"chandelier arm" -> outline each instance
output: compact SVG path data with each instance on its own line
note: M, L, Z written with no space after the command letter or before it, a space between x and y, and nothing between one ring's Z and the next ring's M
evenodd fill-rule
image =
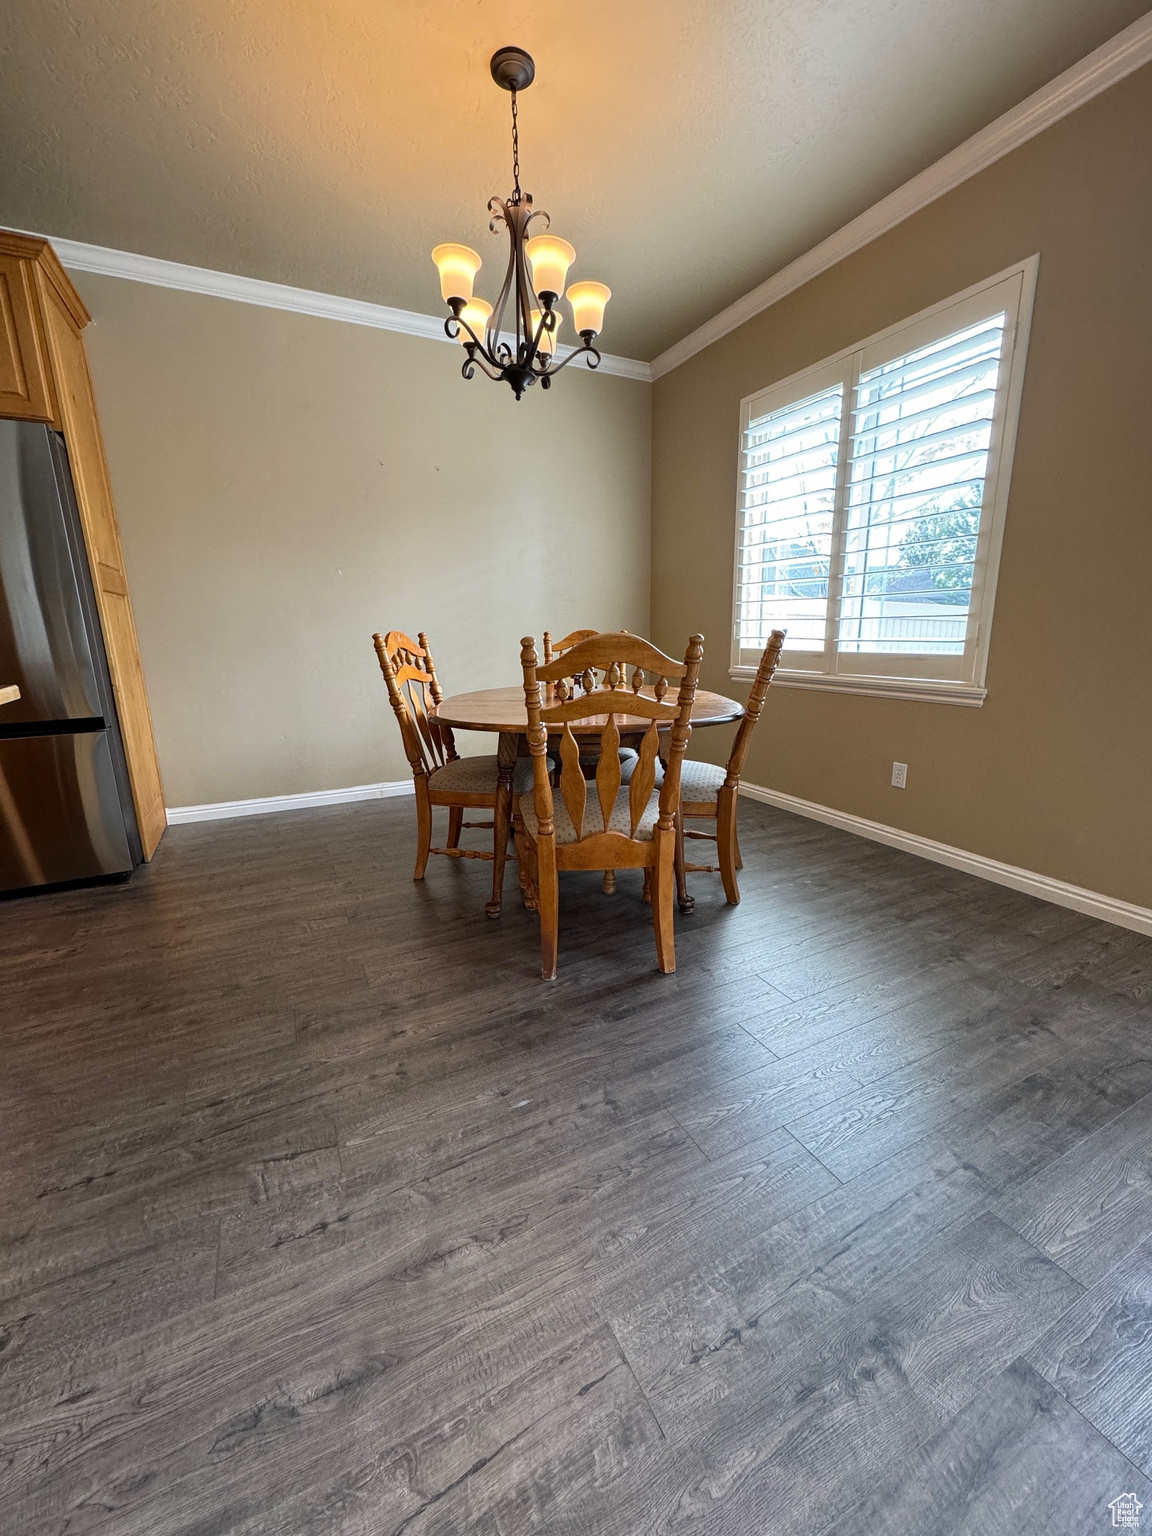
M496 202L510 238L510 249L508 265L495 307L488 323L488 335L494 339L489 349L493 357L498 356L500 344L498 339L503 328L505 313L516 270L517 233L516 222L512 209L499 198L489 200L489 210Z
M541 313L541 318L531 342L529 351L525 359L525 366L532 367L535 361L541 365L534 370L539 378L550 372L549 354L540 353L540 342L544 333L554 334L555 325L548 325L549 318L554 318L556 312L552 309L544 309Z
M459 340L461 329L465 330L472 340L464 345L472 345L478 348L483 355L490 358L490 351L485 341L478 337L468 322L461 316L450 316L445 323L445 331L451 340ZM455 331L451 328L455 326Z
M464 377L469 379L473 377L474 369L478 366L488 379L499 381L503 376L503 369L497 364L493 363L486 351L475 352L467 358L461 370Z
M549 375L554 375L560 371L576 358L588 356L588 367L593 370L597 368L602 360L599 351L589 342L585 342L582 346L572 349L562 361L552 366L548 370Z
M470 379L473 375L467 364L479 363L489 378L497 379L501 377L505 362L498 355L494 356L484 340L479 337L461 313L450 316L445 323L445 332L451 340L460 341L462 328L471 339L463 343L468 353L467 363L462 370L463 376Z
M518 240L516 248L516 271L518 326L517 331L517 350L527 365L535 354L536 346L532 339L531 314L533 294L525 252L524 237L525 230L518 230Z

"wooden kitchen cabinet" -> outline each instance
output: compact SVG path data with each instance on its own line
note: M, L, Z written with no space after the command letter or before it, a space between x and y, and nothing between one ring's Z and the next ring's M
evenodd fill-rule
M47 240L0 230L0 416L49 421L65 438L94 586L144 854L150 859L167 825L163 792L114 506L82 335L91 318Z
M0 417L47 421L53 420L56 410L49 389L49 370L43 322L39 309L33 263L0 246Z

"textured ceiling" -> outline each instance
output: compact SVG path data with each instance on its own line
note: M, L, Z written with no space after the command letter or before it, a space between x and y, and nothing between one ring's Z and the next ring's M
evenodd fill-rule
M535 54L538 80L521 98L522 183L579 253L572 277L598 277L614 289L602 345L610 352L649 359L1143 14L1148 0L420 0L16 0L0 14L2 159L0 163L0 222L28 229L429 313L441 312L430 246L446 238L473 244L486 259L477 289L493 298L502 261L484 209L488 195L510 191L508 97L491 83L486 61L497 46L514 41Z

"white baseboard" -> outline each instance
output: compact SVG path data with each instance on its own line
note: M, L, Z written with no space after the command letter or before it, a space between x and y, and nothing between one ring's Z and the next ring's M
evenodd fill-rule
M410 778L404 780L354 786L332 790L167 808L167 820L170 825L243 817L413 794L415 782Z
M739 790L750 798L879 842L1137 932L1152 936L1152 908L1140 906L877 822L758 785L742 782Z

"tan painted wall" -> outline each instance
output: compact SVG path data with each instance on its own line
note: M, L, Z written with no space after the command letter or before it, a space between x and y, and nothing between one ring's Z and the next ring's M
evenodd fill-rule
M446 344L81 273L75 280L95 319L87 335L169 806L299 792L405 778L409 772L370 642L373 629L427 630L447 691L518 681L520 637L584 625L648 629L650 386L608 376L580 377L574 364L549 393L515 401L507 387L459 378L460 351ZM462 750L495 750L495 738L461 738Z
M1152 69L1147 67L656 382L653 407L653 619L655 639L670 648L695 628L706 634L705 685L742 691L727 680L739 400L1038 251L1041 259L984 704L975 709L779 689L771 695L745 774L749 780L1137 903L1152 905L1152 193ZM694 752L719 759L725 743L712 731L693 742ZM910 764L906 791L888 786L892 760Z

